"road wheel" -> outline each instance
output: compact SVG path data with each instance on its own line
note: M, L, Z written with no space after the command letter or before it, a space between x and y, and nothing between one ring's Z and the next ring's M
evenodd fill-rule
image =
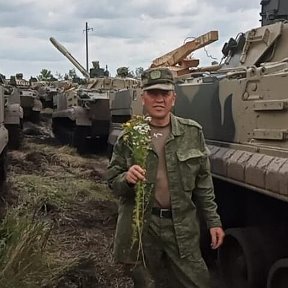
M288 260L287 258L285 259L281 259L275 262L272 266L269 272L267 284L267 288L287 288L288 286Z

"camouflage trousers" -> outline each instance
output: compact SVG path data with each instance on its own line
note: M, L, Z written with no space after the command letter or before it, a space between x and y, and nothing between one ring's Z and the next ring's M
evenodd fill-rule
M151 221L147 238L145 236L144 247L145 261L146 267L142 264L137 265L131 269L131 275L133 279L135 288L210 288L209 273L204 261L205 260L197 261L188 257L180 258L172 219L162 218L153 215Z

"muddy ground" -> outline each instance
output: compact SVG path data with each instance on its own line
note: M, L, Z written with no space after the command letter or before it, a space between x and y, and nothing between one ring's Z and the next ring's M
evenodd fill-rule
M113 237L117 216L117 204L106 187L105 176L108 158L103 149L94 154L78 155L74 149L61 145L54 137L50 129L51 119L46 114L38 125L27 122L24 127L25 136L23 145L19 150L9 151L8 156L9 161L8 180L5 197L8 207L20 202L31 203L36 196L42 198L42 204L37 208L41 213L36 215L49 219L53 224L47 248L55 261L61 264L70 263L67 269L55 279L54 283L48 288L110 288L128 288L133 287L131 280L125 276L123 267L114 263L112 255ZM215 265L211 272L213 277L213 288L223 287L220 283Z

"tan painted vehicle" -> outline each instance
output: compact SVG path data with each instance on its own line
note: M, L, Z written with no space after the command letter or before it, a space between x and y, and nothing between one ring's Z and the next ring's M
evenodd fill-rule
M6 129L8 129L9 138L9 142L8 144L9 148L13 149L17 149L21 146L23 139L23 110L20 104L20 92L17 87L6 84L5 80L1 75L0 79L0 83L4 92L5 103L4 112L4 122Z
M226 233L225 241L218 254L218 260L227 288L288 288L288 130L288 17L288 2L284 0L266 0L261 2L262 8L262 25L240 34L235 39L231 38L223 47L223 63L207 67L197 67L197 60L186 58L189 47L180 47L153 61L152 67L170 67L177 77L177 94L174 113L179 116L196 120L202 125L209 150L217 203ZM200 160L202 155L192 153L188 159L181 159L191 166ZM211 32L206 35L211 36L215 39L216 34Z
M41 100L40 102L39 94L36 90L31 87L31 83L23 78L23 74L21 73L17 73L16 76L11 76L9 82L8 80L8 84L19 89L20 97L20 104L23 109L24 115L24 120L28 120L36 123L39 122L40 118L40 113L42 109L43 106Z
M65 144L69 144L75 146L80 153L85 153L89 145L96 145L103 144L106 146L111 124L110 99L112 94L119 91L140 86L138 81L132 78L110 77L108 72L99 66L99 62L95 61L89 74L81 65L67 50L63 45L58 42L53 38L49 38L53 45L82 73L85 78L79 85L71 84L71 87L68 87L55 98L56 102L56 108L52 115L52 119L53 131L56 137Z
M53 109L54 107L54 100L57 96L60 91L61 91L58 87L60 81L34 81L32 82L31 83L31 88L37 91L38 93L39 99L42 103L43 109L48 108Z
M3 190L3 185L6 179L7 169L7 154L6 156L7 151L8 137L8 132L4 125L4 108L5 102L4 93L4 89L2 85L0 85L0 195Z

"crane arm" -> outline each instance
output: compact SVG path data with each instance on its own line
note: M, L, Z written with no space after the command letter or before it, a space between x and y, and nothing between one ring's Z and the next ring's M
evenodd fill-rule
M192 52L205 46L217 40L218 40L218 31L211 31L207 33L187 42L181 46L177 48L158 58L154 59L151 65L151 67L167 66L174 66L185 58Z

